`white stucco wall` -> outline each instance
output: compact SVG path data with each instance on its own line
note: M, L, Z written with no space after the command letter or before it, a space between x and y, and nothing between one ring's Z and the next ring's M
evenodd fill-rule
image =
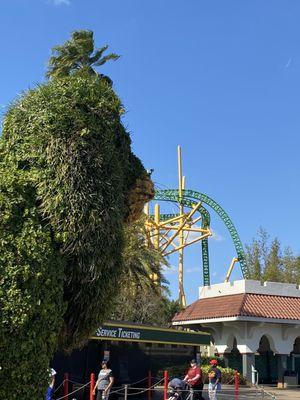
M265 335L269 340L272 351L277 354L290 354L293 350L294 343L297 337L300 337L300 325L275 324L271 323L246 322L240 321L233 321L231 322L202 324L202 327L208 328L214 338L216 350L221 354L231 351L233 344L233 339L236 338L238 351L243 354L248 353L256 353L259 347L261 337Z
M280 283L276 282L264 282L262 285L260 281L252 280L237 280L239 281L228 282L201 287L199 289L199 298L220 297L220 296L245 293L250 293L270 295L284 296L289 297L300 297L300 290L297 285L293 284Z
M254 317L231 317L213 318L209 320L201 320L201 315L198 320L193 320L192 323L200 326L208 330L213 336L217 350L221 354L232 350L233 338L236 338L239 351L243 354L257 352L261 338L265 335L269 340L272 351L277 354L288 355L293 351L293 346L297 337L300 337L300 320L274 319ZM222 283L199 288L199 295L200 299L247 293L300 298L300 290L298 286L294 284L290 284L273 282L266 282L262 284L260 281L250 280L238 280L238 281ZM187 325L191 323L190 321L183 321L178 323L180 325Z

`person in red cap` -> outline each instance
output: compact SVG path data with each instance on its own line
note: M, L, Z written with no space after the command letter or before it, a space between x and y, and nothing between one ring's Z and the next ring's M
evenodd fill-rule
M208 374L209 382L208 390L209 398L211 400L217 400L217 392L221 390L221 372L219 368L217 368L218 363L216 359L212 359L210 362L211 367Z
M185 382L195 391L194 394L194 399L197 400L204 400L202 396L203 384L202 371L200 367L197 364L195 359L192 359L190 363L190 367L184 379L184 383Z

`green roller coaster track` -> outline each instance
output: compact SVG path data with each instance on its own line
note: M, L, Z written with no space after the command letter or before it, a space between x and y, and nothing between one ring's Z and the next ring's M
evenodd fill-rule
M154 200L174 202L182 204L184 206L191 208L200 201L213 209L219 216L227 228L233 241L241 268L243 276L245 279L249 277L249 273L242 244L236 229L233 223L228 215L222 207L218 203L208 196L199 192L191 190L183 190L182 198L180 198L178 189L172 189L168 190L156 190ZM210 284L209 262L208 239L203 239L202 244L203 279L204 286L209 286ZM199 209L202 219L202 228L210 228L210 213L201 205ZM174 214L165 214L160 217L163 219L171 218Z

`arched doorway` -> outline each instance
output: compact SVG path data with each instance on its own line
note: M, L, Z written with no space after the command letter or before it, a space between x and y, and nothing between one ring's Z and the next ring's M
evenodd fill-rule
M293 350L291 353L291 358L290 369L296 373L298 377L298 385L300 382L300 337L297 337L294 342L293 346Z
M258 375L259 383L273 383L277 382L278 376L277 364L277 360L270 342L273 340L266 335L263 335L260 340L256 355L255 356L255 365L257 372L258 370Z
M242 364L242 356L238 349L237 345L237 341L236 337L232 334L230 334L227 339L226 344L226 348L223 355L225 364L225 366L239 371L241 374L243 369Z
M300 337L297 337L294 342L293 349L293 353L296 354L300 354Z
M227 359L227 364L229 368L232 368L239 371L241 374L243 370L242 361L242 356L238 349L237 345L237 341L236 337L233 337L232 343L231 350L224 354L224 358L225 356Z

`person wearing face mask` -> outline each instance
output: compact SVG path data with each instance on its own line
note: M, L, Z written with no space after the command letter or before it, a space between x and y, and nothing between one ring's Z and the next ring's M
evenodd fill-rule
M184 380L195 392L194 393L194 399L197 400L204 400L202 396L203 384L202 371L200 367L197 364L195 359L192 359L190 363L190 368L189 368L185 377Z

